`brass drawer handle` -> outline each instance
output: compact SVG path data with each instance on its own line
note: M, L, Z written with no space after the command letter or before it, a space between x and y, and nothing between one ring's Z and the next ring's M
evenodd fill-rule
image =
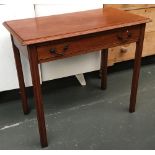
M52 48L48 51L52 54L54 54L59 56L63 56L65 51L67 51L69 47L68 43L67 46L66 44L63 48L63 51L61 52L57 52L57 49L56 48Z

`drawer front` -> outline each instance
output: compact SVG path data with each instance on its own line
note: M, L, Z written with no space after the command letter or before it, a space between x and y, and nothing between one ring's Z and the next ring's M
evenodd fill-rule
M134 59L135 55L136 44L135 43L131 43L131 44L124 45L112 48L109 49L109 52L114 53L115 60L114 63L120 62L128 60ZM154 40L151 38L155 38L155 31L153 32L146 32L143 46L143 50L142 55L143 57L153 55L155 55L155 47Z
M109 49L109 51L113 52L114 50L115 52L114 51L115 56L115 62L114 63L125 61L129 60L134 59L135 55L136 44L134 43L130 43L132 44L128 44L124 45Z
M83 36L70 38L53 42L45 44L46 45L41 45L37 47L38 55L38 61L41 62L45 62L53 60L60 59L86 53L94 51L103 49L104 48L114 47L120 45L129 43L137 41L139 36L140 30L140 26L138 25L136 26L135 26L124 28L106 31L107 32L102 32Z

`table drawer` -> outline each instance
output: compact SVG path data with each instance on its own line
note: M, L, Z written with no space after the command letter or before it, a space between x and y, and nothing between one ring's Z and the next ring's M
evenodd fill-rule
M50 42L40 45L37 47L38 55L38 61L41 62L45 62L53 60L60 59L86 53L93 51L100 50L106 48L112 47L120 45L137 41L139 36L140 30L140 26L138 25L136 26L134 26L123 28L113 30L109 30L109 31L91 34L78 37L74 37L66 39L60 40L54 42Z

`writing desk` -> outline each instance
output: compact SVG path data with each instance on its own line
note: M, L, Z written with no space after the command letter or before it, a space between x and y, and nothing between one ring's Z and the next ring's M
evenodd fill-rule
M22 46L26 46L30 67L33 86L35 102L37 114L38 124L40 136L40 140L42 147L48 146L47 138L42 98L38 65L38 64L46 62L69 57L95 51L97 50L101 50L101 88L106 90L107 80L107 68L108 48L120 45L129 43L136 42L136 46L135 59L132 82L131 91L129 112L135 112L136 99L140 69L141 57L142 52L145 28L146 23L150 21L149 19L136 15L128 13L127 12L112 8L100 9L92 10L66 14L41 17L18 20L8 21L3 23L6 28L7 28L11 35L14 54L18 76L19 83L23 109L24 113L27 114L29 113L29 106L28 106L26 93L23 74L21 63L20 54L24 51L19 51L18 44Z

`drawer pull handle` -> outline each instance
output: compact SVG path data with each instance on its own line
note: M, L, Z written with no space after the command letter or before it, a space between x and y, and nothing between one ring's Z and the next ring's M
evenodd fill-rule
M128 41L128 39L132 37L131 31L130 33L128 30L124 33L121 33L117 34L117 38L121 41L124 42Z
M55 54L59 56L63 56L65 51L68 50L69 46L67 43L65 46L64 44L63 51L61 52L57 52L57 49L56 48L52 48L48 51L52 54Z
M70 45L66 44L63 49L64 51L68 50L69 46Z
M127 31L128 38L131 38L132 36L131 32Z
M63 56L65 54L63 53L58 53L56 49L57 48L53 48L48 51L52 54L54 54L59 56Z
M52 50L51 48L49 52L53 54L54 53L56 53L56 49L54 48L52 48Z
M121 47L120 50L121 53L125 53L128 52L128 48L126 47Z

